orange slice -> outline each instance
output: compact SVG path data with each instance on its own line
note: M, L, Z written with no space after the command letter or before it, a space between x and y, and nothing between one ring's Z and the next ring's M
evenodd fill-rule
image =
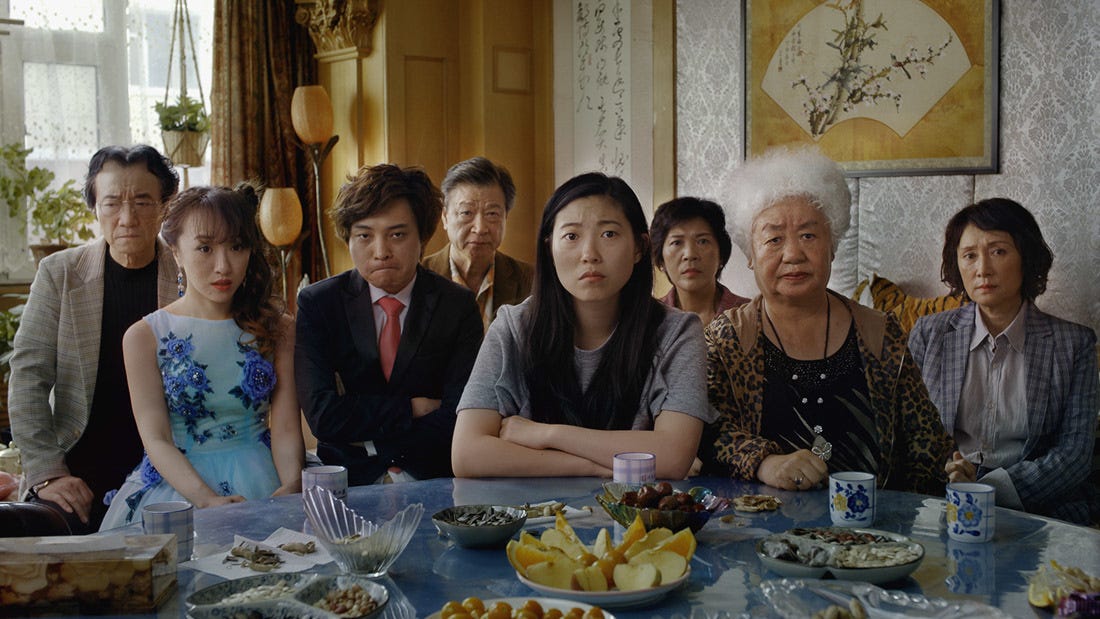
M664 527L660 527L651 530L644 536L631 545L625 554L628 559L629 559L644 551L658 546L673 535L672 531Z
M564 559L569 559L560 550L552 548L540 548L536 546L527 544L519 543L509 557L517 571L526 574L529 567L534 564L544 562L549 562Z
M641 539L646 535L646 530L640 515L636 515L635 519L627 529L624 534L622 543L616 549L625 554L628 549L636 542Z
M659 550L664 550L674 552L680 555L690 562L697 547L697 542L690 528L685 528L665 540L656 547Z
M516 558L515 553L521 546L521 544L515 540L510 540L506 547L506 553L508 560L511 565L517 572L524 573L527 571L523 568Z
M555 529L580 546L581 543L574 530L565 517L562 511L557 511L555 519Z

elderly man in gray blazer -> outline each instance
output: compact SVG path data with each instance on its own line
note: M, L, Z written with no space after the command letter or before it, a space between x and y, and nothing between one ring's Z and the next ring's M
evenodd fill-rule
M24 471L24 490L29 500L53 505L66 512L73 533L95 532L106 510L104 496L119 485L142 457L142 445L133 417L121 350L122 336L131 323L178 297L179 273L171 252L157 236L165 204L177 191L178 179L170 161L150 146L121 147L109 145L91 158L84 188L85 201L95 212L104 238L48 256L39 265L14 343L9 386L9 411L14 439L21 448Z

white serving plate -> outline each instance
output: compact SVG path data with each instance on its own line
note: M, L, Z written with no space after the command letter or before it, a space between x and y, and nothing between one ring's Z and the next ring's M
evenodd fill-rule
M908 544L920 550L920 557L910 562L893 566L858 568L845 568L830 566L810 566L794 561L770 557L763 552L764 541L780 538L790 532L767 536L758 541L755 547L756 553L761 562L769 569L780 575L795 578L821 579L828 573L840 580L859 581L876 584L887 583L905 578L918 568L924 557L924 550L922 546L903 535L882 530L853 528L844 530L856 533L867 533L887 538L894 542Z
M603 592L568 590L549 587L532 581L517 572L517 576L522 583L531 588L546 595L573 601L586 603L605 608L621 608L648 605L661 599L685 582L690 575L691 571L690 566L681 577L671 582L662 584L651 588L633 591L621 591L615 590Z
M544 611L555 609L560 610L563 614L574 608L578 608L587 611L594 606L581 602L558 598L526 597L510 597L508 598L495 598L482 600L485 607L488 610L494 604L502 601L507 603L513 607L513 609L520 608L529 600L535 600L541 605ZM428 616L427 619L440 619L440 610ZM615 619L613 614L604 612L605 619Z

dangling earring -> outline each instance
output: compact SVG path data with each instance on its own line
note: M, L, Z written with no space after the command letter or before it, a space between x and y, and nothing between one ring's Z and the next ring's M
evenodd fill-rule
M179 297L183 297L185 292L184 282L182 270L178 268L177 273L177 288Z

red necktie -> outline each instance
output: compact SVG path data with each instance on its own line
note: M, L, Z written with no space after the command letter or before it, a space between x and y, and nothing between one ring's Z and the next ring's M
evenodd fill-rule
M397 299L388 295L376 301L386 314L386 320L379 337L379 352L382 370L387 381L389 381L399 345L401 332L399 316L405 306Z

